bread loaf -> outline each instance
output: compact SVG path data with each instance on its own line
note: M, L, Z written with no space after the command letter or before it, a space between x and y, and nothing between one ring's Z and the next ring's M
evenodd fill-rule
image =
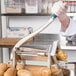
M8 68L12 68L13 66L13 65L9 63L8 65L7 63L7 66Z
M46 67L42 67L41 69L40 67L40 76L51 76L51 69L50 69Z
M6 71L8 67L7 68L7 64L3 63L0 63L0 71L6 72L4 71Z
M4 74L4 76L16 76L17 71L16 70L15 68L8 68L8 69Z
M0 76L4 76L4 71L0 71Z
M33 76L31 72L27 70L23 69L19 70L18 69L17 76Z
M70 70L62 68L63 75L66 76L70 76Z
M54 76L63 76L63 73L61 69L56 68L52 67L54 68L51 68L51 75Z
M7 64L3 63L0 63L0 76L3 76L5 71L6 71L8 67L7 68Z
M49 68L41 66L36 66L30 65L26 65L25 68L26 69L30 71L33 75L34 76L51 76L51 70Z
M43 68L40 66L36 66L30 65L26 65L25 68L26 69L32 72L33 76L40 76L40 68Z
M24 69L25 68L23 64L17 64L16 69L19 70Z

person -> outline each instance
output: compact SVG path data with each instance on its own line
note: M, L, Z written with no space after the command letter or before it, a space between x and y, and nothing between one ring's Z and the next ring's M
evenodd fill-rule
M63 1L59 1L55 3L54 4L52 8L52 13L57 15L59 20L61 23L61 32L63 32L65 36L71 36L76 34L76 27L75 29L76 25L76 21L72 19L68 16L66 14L68 7L68 5L67 4L62 2Z
M59 20L61 23L61 35L65 37L66 37L67 41L69 41L73 44L71 45L76 45L76 17L75 15L74 19L72 19L68 16L66 15L68 7L67 3L63 3L62 1L59 1L55 3L54 4L52 8L52 14L56 14L57 15Z

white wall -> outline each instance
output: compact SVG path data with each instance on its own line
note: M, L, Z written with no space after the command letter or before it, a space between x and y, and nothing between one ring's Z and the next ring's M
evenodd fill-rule
M45 24L50 18L50 16L16 16L12 17L11 15L10 19L9 23L10 21L9 26L12 27L29 27L29 26L33 28L34 31ZM60 23L57 18L52 24L49 24L51 25L42 32L49 33L59 33L60 29Z

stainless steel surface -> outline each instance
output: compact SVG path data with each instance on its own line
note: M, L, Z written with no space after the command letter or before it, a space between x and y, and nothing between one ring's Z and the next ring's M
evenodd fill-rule
M33 42L27 43L25 46L25 44L22 46L31 47L29 48L33 47L39 49L43 49L41 50L48 49L51 43L52 45L54 41L59 40L59 35L55 34L40 34L35 37L34 38Z

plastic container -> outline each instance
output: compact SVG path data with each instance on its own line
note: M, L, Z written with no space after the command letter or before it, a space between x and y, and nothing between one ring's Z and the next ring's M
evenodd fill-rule
M38 13L38 0L26 0L25 5L25 13Z

